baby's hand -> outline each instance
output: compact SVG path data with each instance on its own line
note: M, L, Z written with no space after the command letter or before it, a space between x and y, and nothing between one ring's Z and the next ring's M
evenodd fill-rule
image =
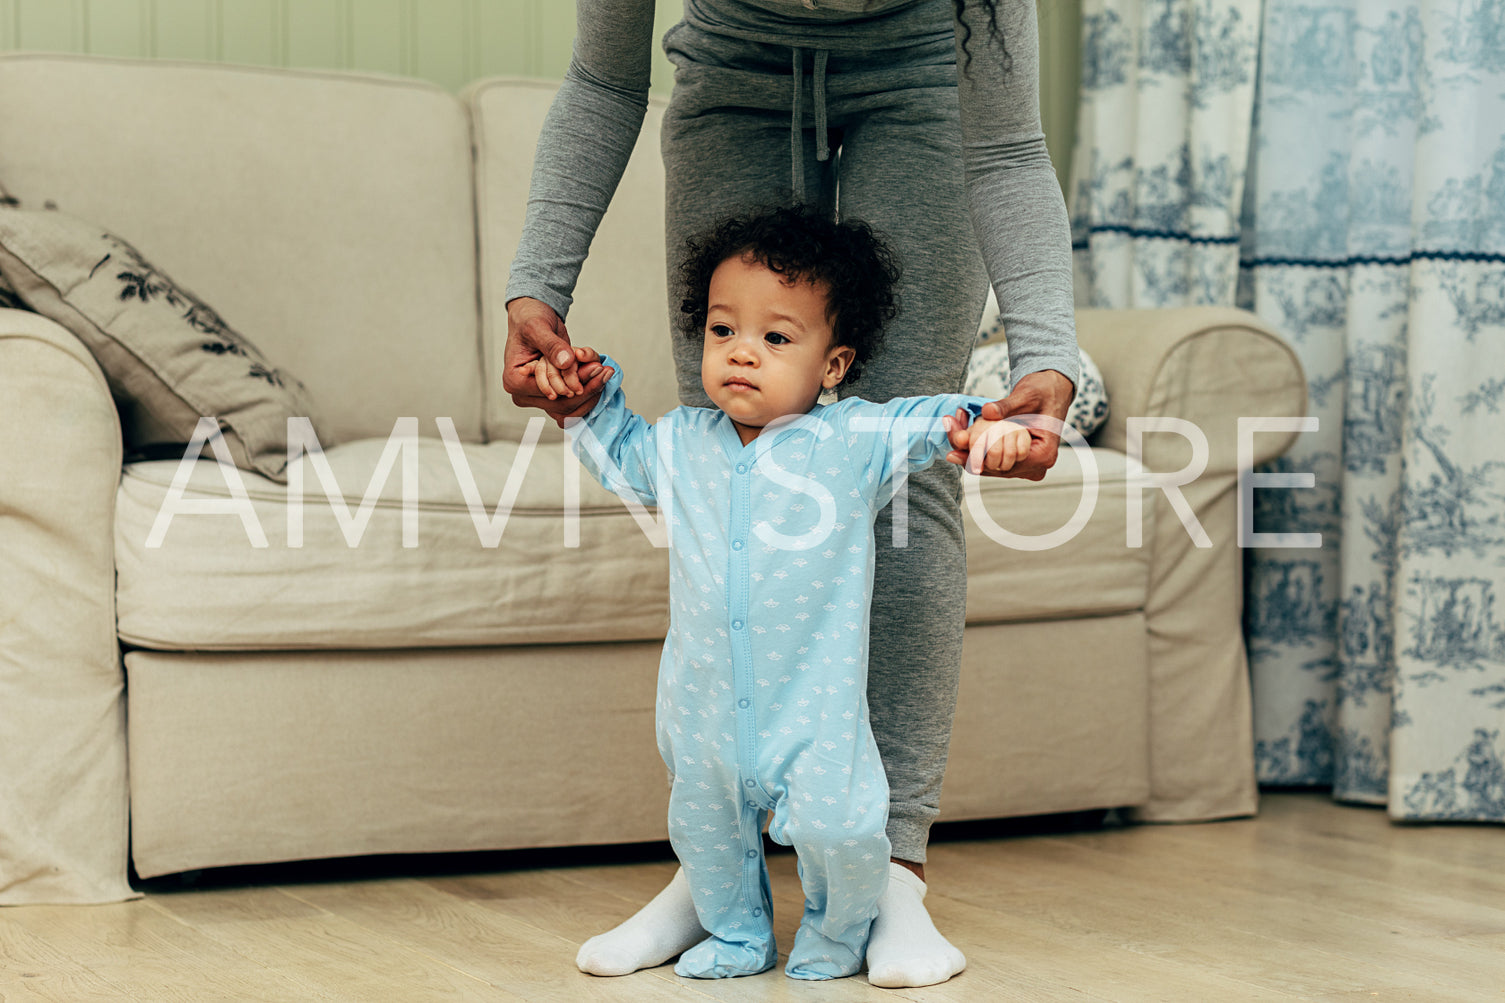
M1032 441L1026 426L1007 420L976 419L969 425L963 425L961 418L948 416L943 419L953 449L947 456L948 461L963 465L970 473L982 475L1001 475L1027 456Z
M546 359L540 358L524 365L523 371L533 377L536 382L540 392L550 400L554 400L561 396L568 398L575 397L576 393L569 388L560 370ZM585 346L572 346L577 360L577 367L582 374L588 374L591 368L588 363L599 363L600 356L595 350Z

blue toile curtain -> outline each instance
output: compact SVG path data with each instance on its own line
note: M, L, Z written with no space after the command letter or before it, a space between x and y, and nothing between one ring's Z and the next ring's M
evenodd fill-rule
M1317 430L1307 432L1273 470L1315 476L1314 487L1256 490L1255 530L1262 533L1321 534L1321 545L1250 549L1246 601L1259 781L1272 785L1331 785L1337 799L1387 805L1392 818L1505 821L1505 181L1505 0L1083 0L1083 95L1071 197L1079 303L1111 307L1233 303L1261 315L1289 337L1306 366Z

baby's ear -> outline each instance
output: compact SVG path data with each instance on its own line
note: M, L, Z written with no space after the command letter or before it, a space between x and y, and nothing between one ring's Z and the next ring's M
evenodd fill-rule
M822 381L824 389L833 389L841 383L855 359L856 350L849 346L838 345L833 347L827 357L827 368Z

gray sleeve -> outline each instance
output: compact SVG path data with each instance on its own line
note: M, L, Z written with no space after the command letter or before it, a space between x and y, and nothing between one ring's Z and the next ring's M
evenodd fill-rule
M523 231L509 274L506 300L526 296L545 302L563 318L567 315L578 274L600 222L621 179L642 126L649 92L655 0L576 0L577 27L570 67L545 119L536 149Z
M1065 203L1047 151L1039 113L1039 55L1035 0L997 0L998 24L1003 36L1002 46L991 34L983 5L970 2L957 26L957 55L964 164L972 220L1001 311L1014 379L1043 369L1055 369L1077 383L1079 361L1075 337L1071 240ZM967 46L972 58L969 65L961 43L970 28Z

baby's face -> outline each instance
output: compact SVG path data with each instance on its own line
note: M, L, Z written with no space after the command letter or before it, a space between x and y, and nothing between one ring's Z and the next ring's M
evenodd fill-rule
M825 289L806 282L789 283L757 261L735 256L721 263L711 277L702 360L702 386L715 405L731 417L745 446L769 423L782 416L808 412L823 389L837 386L855 354L851 348L834 345Z

